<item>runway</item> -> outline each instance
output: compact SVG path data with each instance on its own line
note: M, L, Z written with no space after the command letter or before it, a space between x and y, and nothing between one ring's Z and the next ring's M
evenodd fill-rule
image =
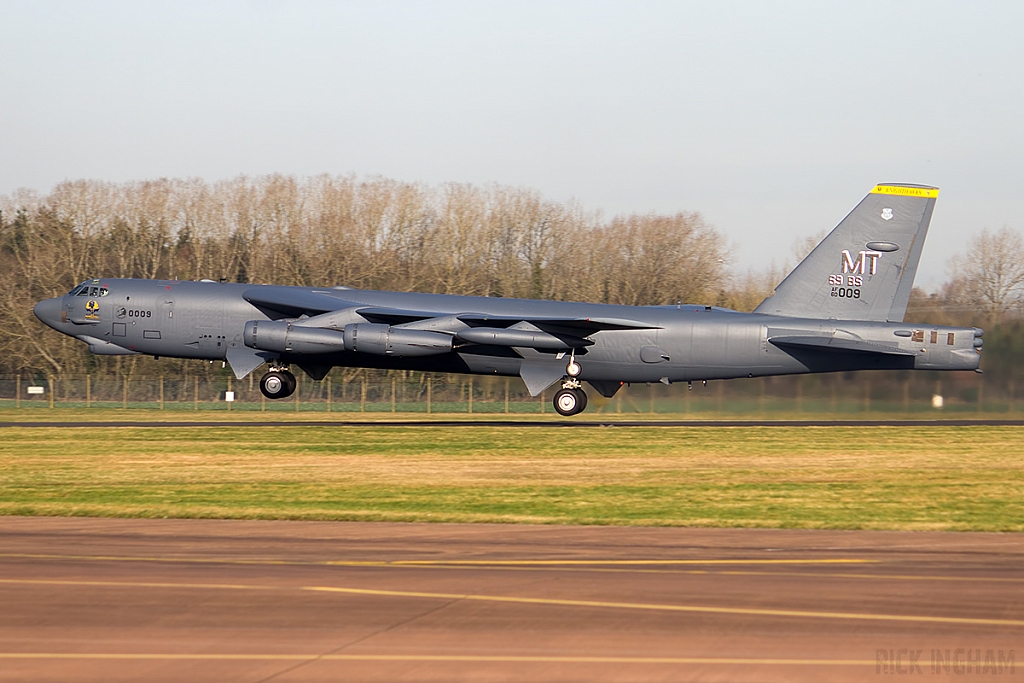
M303 427L307 426L346 427L384 426L399 427L517 427L521 428L554 427L586 428L609 427L883 427L953 427L976 426L1024 426L1024 420L1002 419L871 420L600 420L571 421L566 420L376 420L309 420L210 421L159 420L139 421L22 421L0 422L0 428L9 427L89 428L106 427L119 428L220 427Z
M190 520L143 520L2 517L0 529L0 680L121 681L680 681L853 681L891 672L987 679L995 673L1018 675L1024 655L1024 536L1011 534L933 533Z

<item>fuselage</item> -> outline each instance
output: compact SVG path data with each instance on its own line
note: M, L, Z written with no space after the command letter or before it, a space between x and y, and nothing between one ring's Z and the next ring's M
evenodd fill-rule
M250 304L254 290L264 299L337 298L337 311L349 311L346 322L365 320L357 310L368 307L454 316L466 314L587 319L623 319L647 325L647 329L605 329L586 336L589 345L574 350L582 369L579 379L595 382L673 382L869 369L975 370L980 362L980 330L908 323L817 319L744 313L700 305L636 306L328 288L309 288L210 282L121 279L100 279L87 282L67 295L38 303L35 315L52 328L88 343L93 352L101 354L145 354L154 356L231 361L231 353L247 351L243 334L248 321L293 320L298 324L311 315ZM279 363L323 367L339 366L401 369L513 376L521 374L523 363L565 365L565 353L544 349L464 343L443 354L412 357L339 350L313 355L277 353ZM778 343L782 340L820 338L821 347Z

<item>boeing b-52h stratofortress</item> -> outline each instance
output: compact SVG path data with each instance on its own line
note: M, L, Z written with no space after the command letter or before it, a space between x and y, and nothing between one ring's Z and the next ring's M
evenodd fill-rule
M928 186L888 184L876 186L751 314L705 305L632 306L362 290L183 281L96 279L85 282L64 296L37 303L34 314L48 326L87 343L93 353L107 355L137 354L226 361L241 379L265 363L270 367L259 386L267 398L284 398L294 393L296 381L288 366L295 365L318 381L334 366L381 368L521 377L534 397L557 382L553 405L561 415L575 415L587 407L583 381L608 398L625 383L674 382L872 369L975 370L979 368L982 330L903 323L938 190Z

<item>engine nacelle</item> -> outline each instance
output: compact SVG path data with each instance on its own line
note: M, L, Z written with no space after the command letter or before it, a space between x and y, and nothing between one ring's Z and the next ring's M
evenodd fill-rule
M305 327L282 321L254 320L246 323L243 333L243 342L248 347L260 350L282 353L303 354L309 355L339 352L345 350L344 335L341 331L314 327Z
M354 323L344 326L344 348L348 351L390 356L409 357L437 355L451 352L453 344L452 335L429 331L393 327L385 324L365 323Z

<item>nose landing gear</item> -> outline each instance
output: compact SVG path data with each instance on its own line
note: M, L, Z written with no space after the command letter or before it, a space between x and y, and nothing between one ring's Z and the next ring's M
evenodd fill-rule
M294 392L297 385L296 379L292 373L286 368L272 368L271 371L264 375L260 381L260 389L264 396L270 399L282 399L291 396Z

